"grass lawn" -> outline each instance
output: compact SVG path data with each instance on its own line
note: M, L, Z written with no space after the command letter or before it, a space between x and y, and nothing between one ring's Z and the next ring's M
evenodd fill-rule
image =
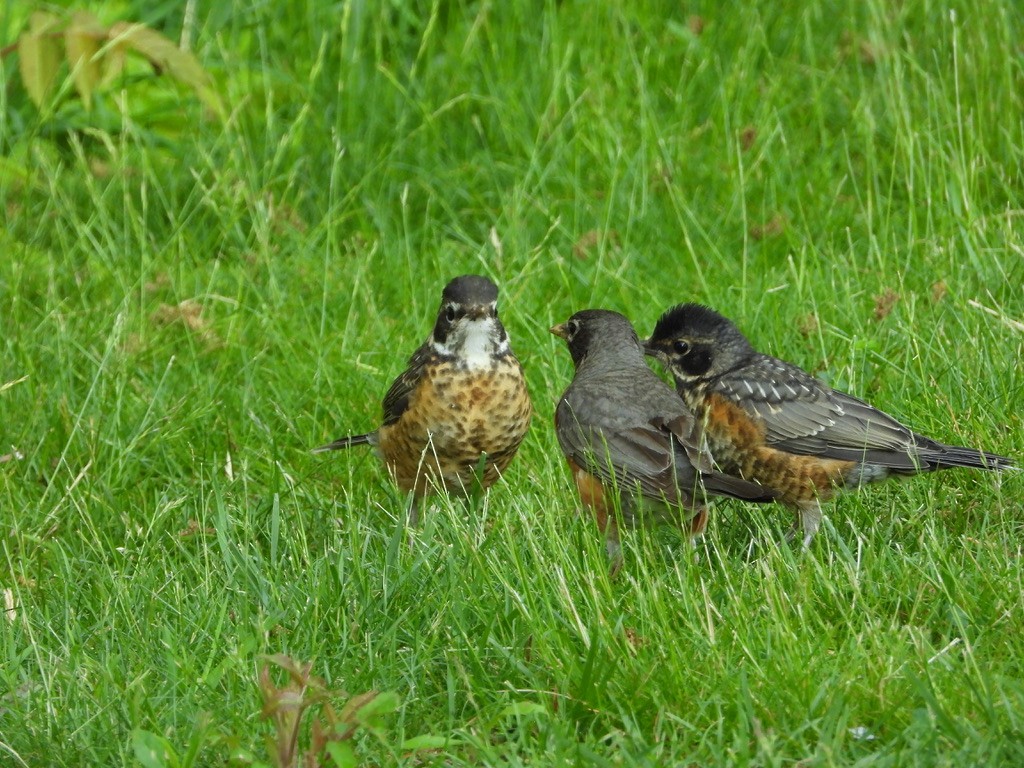
M1023 473L952 471L872 488L829 505L823 531L808 552L790 550L782 538L793 517L783 509L719 502L696 550L670 529L627 535L623 572L610 582L601 539L576 499L552 429L553 406L572 375L568 353L546 328L585 306L621 310L646 334L662 310L678 301L705 301L738 321L757 347L797 363L938 439L1024 458L1024 69L1024 12L1012 0L696 3L525 2L156 4L130 0L93 4L103 21L143 20L178 42L183 31L229 107L226 123L206 113L189 89L141 74L108 88L86 114L68 86L60 110L41 117L24 95L15 54L0 62L0 592L0 765L272 765L258 675L267 655L286 654L350 697L381 690L333 760L364 765L1024 765ZM444 282L469 271L498 281L503 320L526 371L537 412L529 435L503 481L481 500L436 500L410 548L401 525L403 500L366 449L313 457L308 448L377 425L383 393L430 330ZM17 39L31 3L0 10L1 45Z

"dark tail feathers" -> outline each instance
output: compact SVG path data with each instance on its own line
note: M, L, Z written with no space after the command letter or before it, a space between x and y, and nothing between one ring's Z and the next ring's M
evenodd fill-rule
M716 472L701 472L700 477L705 489L709 494L726 496L750 502L765 503L774 501L779 494L757 483L745 480L715 471Z
M372 438L375 433L369 433L365 434L344 437L327 444L312 449L311 453L320 453L334 450L338 450L354 446L368 444L372 444Z
M923 469L934 470L957 467L979 468L998 471L1018 468L1013 460L1008 457L965 447L945 445L940 443L929 445L925 442L926 447L918 453L918 457ZM919 441L921 436L915 436Z

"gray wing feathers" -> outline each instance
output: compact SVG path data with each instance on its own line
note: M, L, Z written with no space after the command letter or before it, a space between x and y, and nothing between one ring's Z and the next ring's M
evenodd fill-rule
M890 416L858 398L829 388L800 369L774 358L762 356L756 364L724 376L715 383L713 390L740 404L764 426L767 443L782 450L798 454L861 462L886 467L898 473L936 469L946 466L968 466L998 468L1011 463L1004 457L943 444L913 432Z
M557 413L558 423L557 435L563 451L578 465L605 483L617 483L621 489L636 486L644 496L651 498L664 497L669 503L688 504L691 500L684 495L694 482L693 469L674 466L671 458L673 454L672 443L667 433L653 425L606 429L577 421L570 406L563 400L559 405Z

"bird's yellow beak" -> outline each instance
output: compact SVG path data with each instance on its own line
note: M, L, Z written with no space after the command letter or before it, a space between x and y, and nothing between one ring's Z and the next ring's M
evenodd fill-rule
M556 325L549 328L549 332L565 340L567 336L566 332L565 323L561 323Z

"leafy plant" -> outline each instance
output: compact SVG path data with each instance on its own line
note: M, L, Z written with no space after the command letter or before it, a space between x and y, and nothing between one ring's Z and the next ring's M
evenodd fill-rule
M62 64L66 61L74 88L86 109L91 109L94 93L124 73L130 56L142 57L158 75L163 74L191 89L207 108L223 119L225 110L210 77L193 54L180 48L159 32L143 24L121 21L106 27L89 11L78 10L64 16L46 11L36 11L30 15L27 27L14 44L0 50L0 56L6 57L17 51L21 80L30 99L41 111L48 106L61 79Z
M264 703L261 717L274 721L275 735L266 738L273 765L279 768L290 768L301 765L310 768L323 765L322 758L328 755L337 766L354 766L358 763L351 740L361 728L380 735L382 718L398 709L399 699L396 693L372 691L353 696L330 690L322 679L311 674L312 663L298 663L283 653L265 657L267 661L259 673L259 684ZM320 710L313 717L308 745L304 751L301 747L302 720L307 710ZM276 687L271 674L271 664L288 673L288 683L283 687ZM332 701L348 698L338 711Z
M216 735L210 727L209 717L203 713L190 735L185 748L178 752L167 738L151 731L140 729L133 730L131 736L132 752L137 762L145 768L189 768L202 764L200 754L203 747L216 740Z

